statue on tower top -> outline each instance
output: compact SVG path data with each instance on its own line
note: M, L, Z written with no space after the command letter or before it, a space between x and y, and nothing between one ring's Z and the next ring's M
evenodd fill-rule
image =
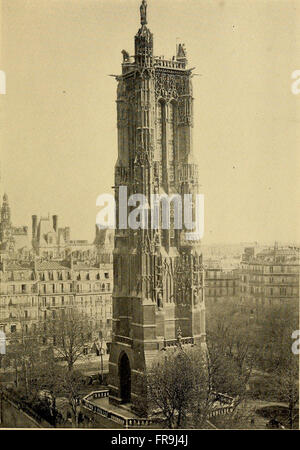
M142 0L142 3L140 7L141 23L142 26L147 24L147 2L146 0Z

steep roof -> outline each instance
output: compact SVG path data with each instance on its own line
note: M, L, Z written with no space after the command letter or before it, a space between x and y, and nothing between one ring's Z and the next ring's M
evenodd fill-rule
M36 270L40 271L47 270L65 270L70 269L70 266L68 264L68 263L60 261L39 261L37 262L36 263Z

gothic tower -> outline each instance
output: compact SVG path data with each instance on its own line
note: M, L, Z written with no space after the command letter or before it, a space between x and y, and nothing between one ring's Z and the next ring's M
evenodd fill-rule
M193 158L192 143L193 115L192 70L188 69L186 52L183 44L177 45L177 55L171 60L155 57L153 51L153 36L147 25L147 2L143 0L140 8L141 26L135 37L135 54L133 58L123 49L122 75L116 77L118 82L117 97L118 159L115 168L115 194L117 209L114 256L113 331L109 365L110 401L114 403L131 403L132 409L139 410L139 400L144 393L143 374L152 361L163 349L177 345L179 340L182 345L205 345L205 323L204 278L199 239L188 240L187 230L175 226L174 205L170 202L170 226L167 230L160 226L152 230L150 218L146 227L133 229L120 222L119 212L119 186L126 186L128 197L133 194L143 194L151 205L151 194L167 195L178 194L182 197L191 193L193 202L198 191L198 170Z
M2 206L0 212L0 242L4 241L4 240L9 238L11 234L11 227L12 229L11 221L11 217L10 208L8 200L8 197L6 193L4 193Z

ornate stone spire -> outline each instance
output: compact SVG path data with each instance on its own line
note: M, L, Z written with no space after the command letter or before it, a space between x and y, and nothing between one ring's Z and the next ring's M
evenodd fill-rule
M146 0L142 0L142 3L140 7L141 25L147 25L147 2Z
M141 67L152 66L153 62L153 36L147 26L147 0L142 0L141 7L140 5L141 26L137 33L135 37L135 63Z

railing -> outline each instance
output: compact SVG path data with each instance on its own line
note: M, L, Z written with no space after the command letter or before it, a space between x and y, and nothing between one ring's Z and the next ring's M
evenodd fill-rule
M92 412L100 415L115 422L120 424L126 428L133 427L147 426L153 423L152 419L144 418L127 418L119 414L113 412L94 404L90 400L90 398L104 398L109 396L109 390L104 390L102 391L96 391L91 393L86 396L81 400L81 404Z
M167 347L172 347L180 345L178 339L171 339L169 340L164 340L164 345L167 349ZM193 337L185 337L181 338L180 344L183 345L193 344L194 342L194 341Z
M91 411L99 414L103 416L108 417L108 413L110 413L106 410L101 408L96 405L95 405L84 398L84 399L81 400L81 404L87 408Z
M185 63L174 60L166 60L158 58L155 58L155 66L162 67L172 68L177 69L185 69Z
M208 419L221 415L231 413L234 411L235 406L235 402L234 398L226 394L224 394L213 391L211 394L214 396L214 400L215 402L219 402L221 405L224 404L227 406L221 406L217 407L211 411L208 415Z
M135 426L147 426L153 423L150 419L140 419L134 418L136 419L127 419L127 425L128 427Z
M231 413L233 412L234 408L233 406L225 406L227 407L223 407L217 408L209 413L208 415L208 419L221 415Z
M234 402L234 398L226 394L218 393L214 391L213 390L212 394L215 398L215 401L220 401L218 402L228 404L232 406L233 402Z
M92 403L91 399L100 398L104 398L109 396L109 390L103 390L101 391L95 391L91 393L86 396L81 400L81 404L92 412L98 414L124 426L125 428L136 427L148 426L152 424L154 420L146 418L127 418L119 414L114 413L106 409ZM212 395L215 396L215 401L226 404L226 406L222 406L218 407L213 410L208 414L208 418L216 417L225 414L232 413L234 410L234 398L226 394L216 393L218 392L212 392Z
M109 390L104 390L106 391L101 391L93 392L92 394L94 399L95 398L104 398L109 396Z

